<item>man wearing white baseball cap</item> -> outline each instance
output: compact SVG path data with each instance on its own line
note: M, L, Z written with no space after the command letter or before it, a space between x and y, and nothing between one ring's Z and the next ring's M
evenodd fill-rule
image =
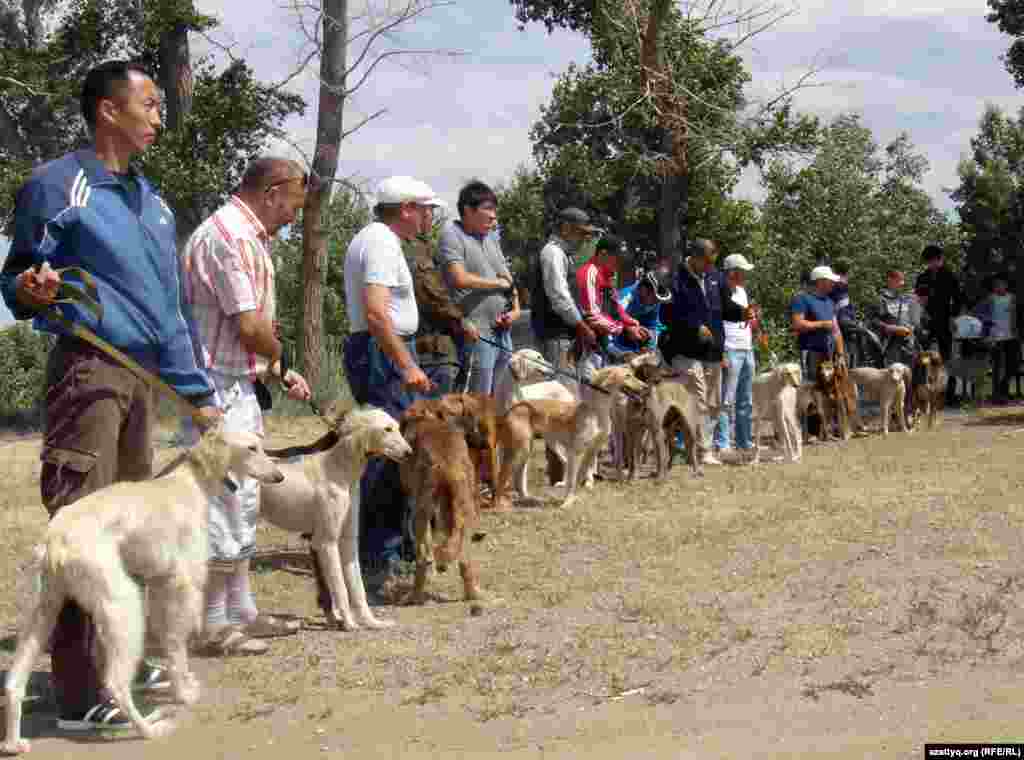
M808 380L815 377L818 364L822 361L830 358L834 352L844 352L843 340L835 315L835 305L829 295L836 282L841 278L828 266L823 265L813 268L810 274L811 289L796 296L791 303L791 325L798 338L804 375Z
M733 448L744 451L753 450L752 429L752 402L753 380L756 373L756 363L753 349L755 331L760 339L767 338L760 330L758 306L749 300L745 287L745 273L755 267L741 254L731 254L721 263L724 274L722 297L723 331L724 335L723 356L722 404L715 436L715 446L722 456Z
M420 324L412 277L401 244L431 232L434 209L445 205L427 184L407 176L392 176L378 184L374 213L377 220L363 228L352 240L346 252L344 267L346 307L351 332L344 346L344 367L355 401L380 407L398 419L419 393L430 392L432 384L417 362L414 337ZM375 458L369 462L361 483L362 497L360 547L365 559L364 568L384 584L396 570L401 553L406 501L400 489L397 464Z

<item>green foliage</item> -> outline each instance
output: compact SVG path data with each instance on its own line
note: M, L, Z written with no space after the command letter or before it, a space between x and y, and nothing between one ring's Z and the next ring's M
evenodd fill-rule
M69 5L33 4L38 13L28 16L10 6L0 6L0 67L8 79L0 80L0 226L11 218L14 190L24 182L33 167L86 143L88 135L79 115L79 93L85 74L93 66L113 58L131 58L146 64L159 79L159 45L165 34L173 30L206 31L217 25L213 17L196 12L190 0L155 0L141 4L133 0L73 0ZM255 80L247 64L238 60L219 73L207 59L194 62L192 113L176 134L165 133L144 161L144 170L166 194L179 219L179 231L186 235L201 218L214 210L235 185L245 160L293 113L302 113L305 103L300 97L271 89Z
M43 400L45 385L45 370L48 353L53 344L52 336L34 331L29 323L20 322L0 330L0 419L6 425L13 421L35 422Z
M972 152L958 166L960 184L952 193L960 218L965 257L964 278L973 298L980 297L985 277L1006 271L1014 273L1018 294L1021 290L1024 263L1021 259L1021 252L1024 247L1024 138L1024 110L1015 119L990 104L986 109L979 123L979 133L971 140Z
M359 195L347 189L338 189L324 215L324 221L328 252L325 279L324 328L326 349L338 351L348 332L348 323L345 302L344 279L344 258L348 245L359 230L371 221L370 209ZM292 235L276 243L273 252L277 302L277 316L284 339L292 346L296 346L301 332L303 284L302 279L302 241L297 232L301 227L301 216L292 226Z
M513 273L521 284L525 283L524 278L528 271L530 257L536 255L546 241L544 197L544 181L536 171L520 167L515 172L510 182L497 186L495 190L498 197L501 248L504 254L510 261Z
M1024 2L1020 0L986 0L991 11L986 17L989 22L997 24L1000 31L1015 38L1003 58L1007 71L1013 76L1017 88L1024 87Z
M820 262L846 261L850 267L851 300L860 308L875 302L888 268L901 268L910 275L921 268L920 253L927 243L951 244L955 237L955 227L935 206L920 186L928 162L916 152L905 134L882 150L857 115L841 115L823 130L820 146L812 158L801 166L781 161L770 162L762 180L768 194L762 206L763 240L757 241L756 268L752 275L758 299L769 313L783 313L800 284L801 275Z
M265 140L293 113L302 113L306 105L300 96L274 91L255 79L252 70L242 61L236 61L218 74L210 63L202 63L196 70L193 109L178 130L165 132L158 143L144 154L140 162L145 173L157 183L164 197L178 215L178 225L187 230L191 230L223 203L227 195L237 187L249 157L257 152Z
M646 4L600 4L570 0L513 1L520 22L534 21L584 31L592 42L593 63L571 66L560 78L532 133L534 154L544 182L545 212L549 220L557 207L572 204L593 210L637 248L657 250L674 243L665 231L682 228L700 235L729 226L726 218L750 213L725 200L738 181L740 170L747 164L763 165L771 156L786 150L807 150L816 143L817 119L795 115L787 98L752 115L743 91L751 76L729 40L715 38L684 16L674 4L667 11L660 36L660 57L668 73L666 97L653 97L640 65L641 37L637 27L643 19L629 15ZM683 140L687 169L675 165L674 140ZM672 114L665 112L665 102L674 103Z

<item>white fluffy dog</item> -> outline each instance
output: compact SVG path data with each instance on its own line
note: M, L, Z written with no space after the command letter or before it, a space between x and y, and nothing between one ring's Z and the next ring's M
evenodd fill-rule
M280 467L285 476L283 483L261 488L261 517L274 525L290 532L312 534L311 547L318 572L318 601L329 623L348 631L364 627L378 629L392 626L394 621L377 618L369 607L358 559L358 544L360 501L360 479L369 457L384 457L397 461L411 453L412 449L400 433L398 422L385 411L368 406L342 414L333 425L338 440L329 450L311 455L296 463L282 463Z
M785 458L791 462L801 461L802 453L802 437L798 415L798 396L802 381L802 373L799 365L794 363L781 364L769 371L756 376L753 382L753 438L755 450L754 463L759 462L760 450L760 420L771 417L777 438L781 440Z
M156 480L118 483L93 493L60 510L47 526L41 563L42 590L24 628L6 682L6 736L0 750L12 755L28 751L31 744L20 736L22 702L32 665L51 635L65 600L74 599L95 621L104 656L104 682L119 705L145 739L163 735L173 728L171 721L143 717L132 700L131 683L143 655L146 625L140 580L147 584L149 613L169 657L173 693L180 702L191 705L199 698L199 684L188 668L187 641L191 632L199 630L208 558L208 498L221 492L228 473L269 483L282 481L284 475L262 451L259 436L247 433L225 433L218 424L187 454L187 464Z

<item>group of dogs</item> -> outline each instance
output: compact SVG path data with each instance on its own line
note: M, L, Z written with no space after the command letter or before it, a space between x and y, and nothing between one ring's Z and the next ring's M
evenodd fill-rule
M488 599L465 547L467 535L477 540L480 509L510 507L513 492L529 500L528 471L535 439L546 445L549 482L565 486L562 508L572 504L581 489L594 486L599 455L610 441L619 478L633 480L642 461L653 453L657 478L666 476L681 432L692 474L702 475L701 420L707 411L684 374L665 368L656 351L631 357L626 363L596 370L573 394L534 349L514 352L493 396L461 393L415 402L398 421L382 410L363 407L330 414L328 433L312 445L266 452L258 436L210 428L174 469L154 481L116 483L63 508L47 526L44 542L37 552L40 591L21 633L6 683L6 734L0 752L17 755L31 748L20 732L22 699L33 664L46 645L65 602L73 598L95 621L102 646L104 683L144 738L166 734L174 724L159 713L143 717L133 701L131 683L144 653L147 624L168 660L172 696L185 705L199 699L199 683L189 669L188 646L201 627L208 562L208 499L243 477L261 481L261 517L277 527L309 538L320 607L329 623L343 630L387 628L393 621L376 616L368 603L358 562L359 480L371 456L399 461L402 488L410 500L415 532L416 576L406 603L423 603L430 573L458 562L466 600ZM754 378L754 422L770 419L786 459L799 461L810 417L819 416L819 437L849 437L850 423L864 427L857 410L857 390L880 401L884 435L894 413L901 430L911 429L903 409L909 391L913 414L922 413L932 426L945 389L945 374L939 354L924 351L911 366L847 369L842 359L819 364L816 378L804 384L798 364L782 364ZM489 505L482 497L480 470L490 475L492 495Z

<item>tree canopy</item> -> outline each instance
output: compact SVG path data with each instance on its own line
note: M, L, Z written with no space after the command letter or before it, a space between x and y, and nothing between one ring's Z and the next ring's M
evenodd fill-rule
M20 6L0 4L0 133L0 220L10 220L14 192L36 165L87 143L88 135L79 114L79 92L87 70L113 57L135 60L147 66L167 91L166 128L157 144L140 161L145 172L156 183L178 217L180 234L187 234L204 217L213 211L236 185L247 161L279 129L287 117L305 110L302 98L257 81L249 65L236 59L220 71L208 57L192 64L187 55L187 33L205 33L217 27L217 19L197 12L190 0L155 0L141 4L132 0L73 0L68 4L23 0Z

